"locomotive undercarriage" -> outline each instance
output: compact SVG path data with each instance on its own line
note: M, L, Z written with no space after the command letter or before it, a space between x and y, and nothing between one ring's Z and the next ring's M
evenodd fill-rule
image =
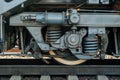
M61 10L53 9L49 9L45 7L43 7L47 9L45 10L37 11L34 9L36 8L32 9L36 11L31 11L21 13L14 15L10 15L9 22L9 24L4 22L7 20L5 18L4 20L1 15L1 22L4 21L1 24L1 28L2 32L1 38L4 40L0 44L5 46L1 47L1 54L9 54L9 52L16 54L28 55L32 54L33 57L38 59L41 58L43 59L48 58L52 59L53 58L60 63L68 65L75 65L80 64L86 61L86 60L95 59L119 59L119 55L120 51L119 52L120 45L119 41L120 37L119 36L120 32L119 30L120 22L120 18L119 11L113 10L103 10L107 8L105 7L104 9L100 10L82 9L78 8L79 6L75 9L70 7L64 8L63 7L59 9ZM67 2L68 4L66 5L72 6L75 4L71 3L69 5L69 1ZM100 4L98 3L93 3L89 0L90 2L88 3L93 4ZM105 1L104 5L108 5L110 3L106 2ZM43 4L49 4L47 3L46 3L43 1ZM59 5L64 5L60 3L62 2L56 2L61 4ZM38 3L34 5L42 4L42 3ZM13 50L18 49L18 52ZM5 28L5 30L3 30L3 25ZM87 8L84 5L83 8ZM101 4L103 4L102 1ZM52 3L50 6L51 7Z

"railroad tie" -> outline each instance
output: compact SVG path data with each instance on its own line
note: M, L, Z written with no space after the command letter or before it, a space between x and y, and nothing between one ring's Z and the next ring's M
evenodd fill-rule
M108 76L102 75L98 75L97 78L97 80L110 80L106 77Z
M22 80L22 77L20 76L13 76L15 75L11 76L10 80Z
M77 76L75 75L69 75L67 80L79 80Z
M41 76L40 80L51 80L50 76Z

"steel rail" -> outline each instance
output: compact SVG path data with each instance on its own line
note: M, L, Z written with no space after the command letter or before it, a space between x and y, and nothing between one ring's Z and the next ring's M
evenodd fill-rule
M84 65L72 66L56 65L0 65L0 75L119 75L120 73L120 65Z

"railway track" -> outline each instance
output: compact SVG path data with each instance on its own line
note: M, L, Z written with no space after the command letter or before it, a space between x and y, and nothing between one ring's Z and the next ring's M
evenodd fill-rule
M120 65L84 65L72 66L56 65L0 65L0 80L120 80Z

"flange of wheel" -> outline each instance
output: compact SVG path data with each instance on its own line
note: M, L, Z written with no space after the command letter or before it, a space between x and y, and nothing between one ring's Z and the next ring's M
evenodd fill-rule
M76 65L81 64L87 61L85 60L78 60L80 59L76 60L69 60L57 57L58 58L54 58L56 61L62 64L67 65ZM49 53L51 55L56 55L56 53L52 50L50 50Z

